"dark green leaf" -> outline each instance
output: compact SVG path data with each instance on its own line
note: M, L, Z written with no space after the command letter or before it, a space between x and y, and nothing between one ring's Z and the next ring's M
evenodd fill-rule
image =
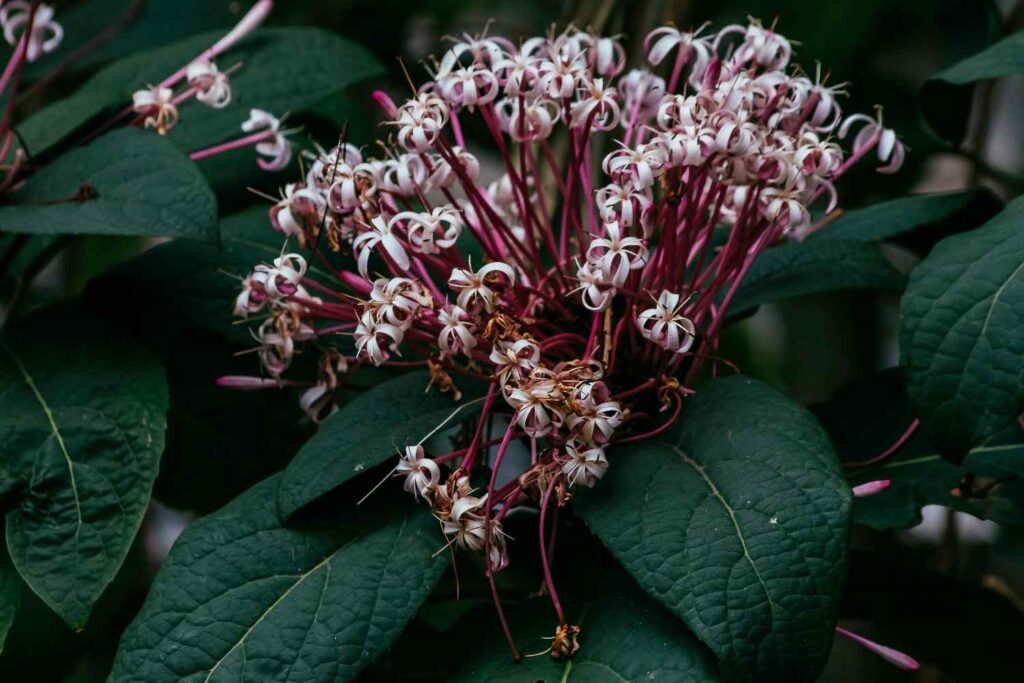
M479 383L461 380L457 382L464 395L461 402L456 403L449 394L442 394L435 388L428 390L429 372L423 371L406 374L380 384L355 398L323 423L318 431L302 448L283 473L278 499L281 513L288 516L362 472L384 461L409 443L419 442L450 416L455 415L452 426L478 413L483 391Z
M847 212L839 219L811 235L810 240L841 239L855 241L875 242L903 236L922 228L931 233L953 230L960 231L976 227L993 216L998 210L998 202L987 189L976 189L966 191L936 194L915 195L875 204ZM957 223L947 227L946 223Z
M162 369L153 357L123 337L110 323L65 309L45 312L27 319L0 344L0 455L22 487L6 515L6 541L15 567L29 586L74 628L84 624L95 601L115 575L129 549L147 507L163 446L167 392Z
M1024 72L1024 31L1009 36L978 53L945 69L931 77L921 90L922 109L930 126L938 136L952 143L958 143L964 136L970 111L970 86L979 81L998 78Z
M882 463L849 472L852 484L882 479L891 480L890 488L878 494L855 501L855 521L879 529L912 527L920 521L920 509L925 505L941 505L1000 523L1024 524L1024 443L1018 430L1011 428L1004 433L996 435L970 450L960 466L948 461L927 447L924 439L911 440L893 457Z
M255 486L226 507L190 526L176 543L158 575L142 611L124 635L110 679L111 683L129 682L261 680L314 682L348 681L392 644L442 574L447 558L433 556L442 542L433 519L422 509L396 519L377 518L372 529L295 530L283 527L273 502L279 479L275 476Z
M91 286L90 297L116 297L118 292L144 292L148 309L166 317L183 316L199 327L241 344L253 345L248 325L233 324L238 320L232 315L233 302L240 290L240 279L248 274L257 264L271 261L281 254L282 237L270 227L266 209L254 208L222 220L219 225L220 246L179 240L160 245L106 274ZM309 274L327 284L334 278L314 262Z
M458 675L450 680L456 683L608 683L623 681L656 681L660 683L712 683L719 680L715 672L713 659L705 649L682 625L668 617L640 594L627 597L613 596L597 600L585 606L579 620L581 649L572 660L556 662L546 655L526 658L515 664L503 637L497 631ZM524 654L543 652L552 644L543 637L553 630L550 601L538 598L512 614L514 632L530 638L519 645Z
M902 363L908 370L908 393L940 452L961 455L1014 422L1024 409L1024 340L1021 323L1024 318L1024 251L1024 199L1018 199L981 229L944 239L913 272L902 301L900 339Z
M804 295L840 290L865 289L899 291L904 287L904 278L882 253L877 244L841 239L808 241L786 244L768 249L756 259L737 291L729 309L731 315L742 313L763 304Z
M76 234L174 236L213 239L216 235L216 200L199 169L174 144L151 131L124 129L111 132L85 147L72 151L35 174L17 195L18 205L0 207L0 231L41 234L71 233Z
M186 150L193 151L242 134L240 127L252 107L278 115L302 110L358 81L379 74L380 66L364 49L333 34L313 28L261 29L217 60L224 69L239 61L243 66L232 76L232 102L219 111L190 100L181 106L181 121L168 136ZM72 96L46 107L25 121L18 129L26 145L35 155L40 153L105 112L112 114L130 103L133 92L150 84L158 83L189 62L221 37L222 32L211 32L121 60L104 69L89 80Z
M16 571L10 564L5 552L0 548L0 652L2 652L5 640L13 622L19 601L21 583Z
M750 681L814 681L828 657L846 568L851 496L824 430L806 410L765 385L739 376L707 384L685 407L682 428L672 440L639 442L635 447L612 449L608 455L613 465L599 487L576 502L582 518L646 590L678 616L718 655L727 671Z
M84 59L74 59L68 68L77 70L87 68L111 59L146 50L216 28L221 28L223 35L236 23L252 3L211 3L207 0L177 0L171 3L148 0L92 0L84 3L76 3L65 11L59 8L57 18L64 27L73 27L74 30L66 31L59 49L26 66L25 78L44 76L56 65L116 26L121 27L100 49L87 55Z
M912 426L914 413L906 394L903 369L893 368L856 382L840 390L829 401L813 408L829 432L841 459L848 467L846 474L853 485L883 479L891 481L890 487L881 493L854 501L854 520L876 529L907 528L921 522L920 508L926 505L941 505L1003 523L1021 523L1024 519L1024 442L1016 424L974 448L959 465L942 458L931 445L922 430L914 431L891 456L872 465L858 466L890 450Z

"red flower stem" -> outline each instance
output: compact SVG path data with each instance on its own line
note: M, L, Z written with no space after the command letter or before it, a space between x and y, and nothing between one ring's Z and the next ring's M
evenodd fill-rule
M274 137L278 133L268 129L231 141L193 152L189 155L191 160L196 161L230 151L254 145Z
M866 460L850 463L842 463L842 467L849 469L865 467L879 463L887 459L896 453L910 438L920 426L920 420L915 418L894 443L887 448L881 453Z
M559 476L552 476L544 494L540 509L539 526L540 554L545 583L560 625L566 623L564 613L558 597L550 567L545 540L546 522L546 514L552 492L559 479Z
M509 645L514 661L518 663L522 658L517 649L507 622L497 589L493 572L488 572L487 575L492 597L494 602L507 644Z
M501 522L523 495L523 491L517 480L509 483L511 487L506 495L499 491L496 495L500 498L504 498L502 509L495 515L495 520Z
M490 555L491 547L491 531L493 511L495 503L493 499L494 488L501 461L507 451L514 430L515 422L510 422L498 450L487 489L487 504L485 508L484 533L484 555L487 566L487 575L494 603L506 637L514 658L518 661L520 657L513 640L505 616L494 578L495 571L491 567Z
M20 85L26 61L28 45L33 29L40 0L32 0L29 10L29 16L23 33L14 52L8 62L0 79L0 94L4 93L10 83L10 91L7 95L7 101L2 120L0 120L0 132L7 132L18 90Z
M627 437L613 442L615 445L628 443L642 440L652 438L662 433L670 427L678 418L680 414L682 405L682 400L678 394L674 394L675 407L672 416L663 424L653 430L648 432Z
M498 388L497 384L492 382L490 386L482 408L474 435L466 451L466 455L460 466L465 471L470 472L472 469L487 417L496 398Z

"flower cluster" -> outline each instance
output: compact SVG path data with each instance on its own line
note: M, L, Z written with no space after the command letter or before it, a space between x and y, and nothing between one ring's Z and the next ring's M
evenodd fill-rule
M486 36L458 38L435 65L433 78L399 105L381 91L375 94L390 134L377 158L345 142L311 156L304 178L285 186L269 213L271 226L307 254L288 253L245 276L234 312L261 318L255 334L267 379L251 378L251 387L280 384L295 355L314 348L323 352L320 375L303 393L302 404L316 421L329 414L338 372L361 366L425 366L440 389L458 394L458 376L482 379L488 387L468 446L428 458L422 443L407 447L393 471L411 494L428 502L451 543L484 554L489 577L508 563L502 519L520 504L539 505L542 523L550 506L567 504L577 486L593 487L609 467L608 447L660 433L676 421L694 379L710 359L715 373L719 332L735 293L758 254L783 239L801 239L825 223L812 220L812 204L830 213L838 203L835 182L856 162L874 151L887 173L903 162L903 146L878 118L842 115L841 88L791 66L792 43L770 28L754 22L708 34L665 26L650 33L644 46L649 68L627 69L625 48L616 40L573 29L521 42ZM476 117L503 169L487 179L462 130L467 118ZM511 441L529 443L531 464L501 487L496 479ZM474 489L471 482L482 466L490 466L487 489ZM544 556L545 577L562 626L566 626ZM307 264L315 261L337 278L313 277ZM486 427L496 415L506 427L493 436ZM839 142L860 125L849 152Z

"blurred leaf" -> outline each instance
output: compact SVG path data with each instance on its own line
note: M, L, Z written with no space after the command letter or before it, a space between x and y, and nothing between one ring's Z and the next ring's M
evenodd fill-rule
M18 205L0 207L0 231L42 234L79 234L176 236L212 239L216 237L216 199L198 168L174 144L150 131L124 129L111 132L85 147L71 151L34 175L17 195Z
M14 621L15 614L20 600L20 580L16 571L11 565L6 553L0 549L0 652L2 652L7 635Z
M845 574L851 496L825 432L804 408L763 384L740 376L711 382L687 402L679 433L664 440L651 440L609 450L612 466L599 487L576 500L576 511L646 591L679 616L722 661L725 673L749 680L798 682L815 680L828 658Z
M1021 326L1024 312L1024 233L1020 230L1024 214L1024 199L1018 199L982 228L943 240L913 272L902 300L900 342L903 366L907 367L909 396L940 452L959 456L1014 423L1024 409L1024 337Z
M276 476L257 485L223 509L191 525L179 538L159 573L141 612L125 634L109 681L232 680L253 677L258 680L349 681L392 644L441 576L447 558L434 556L438 542L435 519L421 510L412 510L408 517L389 518L378 515L370 531L351 527L316 530L287 529L282 524L273 501L278 482Z
M279 510L287 517L362 472L392 457L407 445L420 441L452 415L456 418L448 424L452 426L479 413L484 390L481 383L461 380L456 381L463 394L462 400L456 403L449 394L443 394L436 388L427 389L430 380L428 371L418 371L384 382L359 395L322 423L319 430L301 449L283 473L278 498Z
M163 446L167 397L163 370L154 358L116 331L110 323L66 308L44 312L25 319L0 345L0 452L11 473L18 478L22 488L6 513L6 544L19 574L41 598L74 628L85 624L93 604L117 572L138 529L149 500Z
M741 283L729 307L729 314L735 316L764 304L805 295L840 290L865 289L901 291L906 280L883 254L878 244L844 239L819 239L771 247L757 257Z
M938 136L953 144L959 143L965 135L970 111L972 85L978 81L998 78L1024 72L1024 30L1007 37L978 53L943 70L931 77L924 85L921 91L922 110L929 125Z
M926 252L939 240L951 234L975 228L995 215L1001 207L999 200L985 187L965 191L936 194L913 195L875 204L846 212L838 219L811 235L807 240L843 239L853 241L876 242L897 238L898 243L906 244L916 251Z
M57 20L67 29L59 49L26 66L25 74L27 78L44 75L58 63L95 39L114 23L127 22L124 27L96 51L74 62L72 69L86 68L99 62L150 49L212 29L220 27L224 33L239 20L254 2L211 2L207 0L176 0L172 2L157 0L84 0L64 11L58 9Z
M220 246L179 240L159 245L109 272L92 284L90 295L97 299L117 297L118 291L144 293L146 313L189 320L197 326L239 344L252 346L252 338L247 324L236 324L232 312L233 302L240 290L240 281L256 264L270 262L281 254L282 238L270 225L265 208L254 208L221 220L219 224ZM310 267L309 276L333 281L333 276L314 262Z
M507 645L499 633L493 633L487 647L479 648L458 675L448 679L453 683L601 683L648 680L664 683L713 683L718 680L713 659L703 646L679 623L666 615L641 594L612 595L594 601L584 606L577 623L581 628L579 639L581 650L570 660L554 661L547 655L525 658L519 662L513 661ZM512 612L513 632L529 636L529 641L518 645L524 654L543 653L552 643L542 635L553 631L550 601L539 597Z
M224 69L238 61L243 65L231 78L232 102L224 109L213 109L192 100L180 106L181 122L167 135L185 150L192 151L241 135L240 126L254 107L279 115L303 110L356 82L378 74L381 66L364 49L335 35L313 28L261 29L218 59ZM220 31L192 37L177 43L126 58L106 67L90 79L73 95L46 107L27 119L18 129L26 147L36 156L105 112L112 113L129 104L134 91L159 82L188 63L220 37Z
M892 456L874 465L855 467L889 450L909 428L915 417L906 393L902 368L893 368L853 383L837 392L829 401L814 407L814 411L828 430L842 461L849 467L846 474L852 485L885 479L892 483L884 492L854 500L854 521L877 529L908 528L921 522L920 508L926 505L941 505L1001 523L1024 523L1024 441L1018 427L1013 426L972 449L960 465L943 459L929 443L926 435L920 430L915 431Z
M851 555L850 577L843 603L843 617L869 621L883 629L885 642L920 659L928 669L941 671L941 680L972 681L1011 681L1024 679L1024 659L1019 650L1019 634L1024 628L1024 613L1005 595L970 581L958 580L922 568L919 562L892 552L867 553L854 551Z

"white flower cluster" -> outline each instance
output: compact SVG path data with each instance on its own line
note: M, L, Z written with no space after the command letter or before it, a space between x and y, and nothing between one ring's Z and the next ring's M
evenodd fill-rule
M644 47L650 68L672 65L666 79L644 68L627 71L625 51L620 42L573 29L515 44L501 37L462 37L436 63L434 79L398 106L382 93L374 95L394 135L378 159L347 143L313 154L302 182L287 184L269 214L274 229L304 247L321 245L355 259L335 269L343 293L305 276L305 262L290 253L248 275L235 306L239 316L267 309L270 318L260 326L261 357L268 374L279 378L303 339L326 334L352 334L355 348L345 357L335 351L303 401L314 416L322 415L341 363L385 365L409 348L435 379L450 382L449 371L488 380L512 413L510 434L545 444L531 475L552 484L593 486L609 466L605 450L629 415L620 398L655 393L666 408L669 392L683 393L681 367L716 332L731 292L760 251L784 237L800 238L813 228L808 207L820 197L835 206L834 180L856 161L874 150L889 173L903 161L903 145L880 122L857 114L845 120L836 99L843 91L790 66L792 47L785 37L754 22L706 35L665 26L650 33ZM490 546L492 566L501 566L504 544L500 523L488 515L498 500L474 495L460 469L448 481L418 445L407 450L397 468L410 492L429 501L455 544L476 550ZM478 114L506 168L493 182L480 182L480 165L463 140L460 118ZM592 135L612 131L621 138L604 158L590 159ZM618 353L651 373L640 378L611 374ZM568 141L567 160L559 161L549 138L557 132ZM849 159L836 141L861 123ZM587 319L590 331L566 326Z

